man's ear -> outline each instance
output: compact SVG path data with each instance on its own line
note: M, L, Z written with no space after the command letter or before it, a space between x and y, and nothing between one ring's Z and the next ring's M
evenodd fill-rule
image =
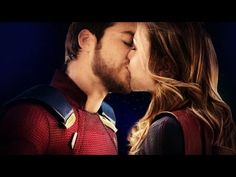
M95 35L92 34L89 30L85 29L81 30L78 36L78 43L81 49L87 51L88 51L92 48L90 47L94 47L96 44L96 39Z

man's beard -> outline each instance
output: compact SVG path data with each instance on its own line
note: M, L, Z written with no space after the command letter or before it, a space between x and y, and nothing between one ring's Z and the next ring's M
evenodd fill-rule
M108 92L121 93L128 93L131 91L130 82L130 74L128 70L127 69L127 73L125 81L121 81L117 75L123 68L123 67L127 67L125 65L121 65L117 68L113 68L108 66L104 61L99 50L98 50L95 55L95 57L92 64L92 69L95 75L99 77L102 82L104 86L107 90Z

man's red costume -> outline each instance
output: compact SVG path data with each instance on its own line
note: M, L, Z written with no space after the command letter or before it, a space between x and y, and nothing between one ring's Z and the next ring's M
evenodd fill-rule
M51 85L59 90L64 96L73 109L75 117L75 122L69 127L64 127L52 113L43 106L39 104L28 102L22 102L11 107L4 113L4 117L1 117L0 128L0 153L7 154L53 154L76 155L80 154L89 155L115 155L118 153L117 146L117 138L113 126L106 126L109 124L104 124L98 113L90 113L84 110L84 108L87 97L75 84L67 75L61 72L57 71L52 81Z

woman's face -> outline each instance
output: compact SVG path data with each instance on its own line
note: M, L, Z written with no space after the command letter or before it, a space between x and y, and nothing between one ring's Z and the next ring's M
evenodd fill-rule
M148 35L148 31L145 25L141 23L139 23L137 27L137 30L134 36L134 40L135 50L130 51L129 56L130 61L129 68L131 75L131 87L132 91L145 91L152 92L154 89L154 81L151 77L150 72L149 74L148 64L150 56L150 44Z

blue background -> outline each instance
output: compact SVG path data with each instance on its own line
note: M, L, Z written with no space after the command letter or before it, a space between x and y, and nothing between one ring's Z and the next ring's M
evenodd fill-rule
M49 83L56 68L60 68L64 61L64 44L65 38L69 24L68 22L1 22L0 27L0 105L7 101L26 89L32 87L33 85ZM206 27L212 38L218 57L220 71L219 80L219 91L222 97L230 106L233 112L234 120L236 120L236 101L234 91L236 88L236 81L234 73L236 69L236 22L214 22L210 23L206 23ZM128 131L135 121L144 114L149 102L150 95L146 93L132 93L127 95L111 94L107 96L106 101L113 106L117 118L118 138L119 150L120 154L127 154L127 143L126 139Z

